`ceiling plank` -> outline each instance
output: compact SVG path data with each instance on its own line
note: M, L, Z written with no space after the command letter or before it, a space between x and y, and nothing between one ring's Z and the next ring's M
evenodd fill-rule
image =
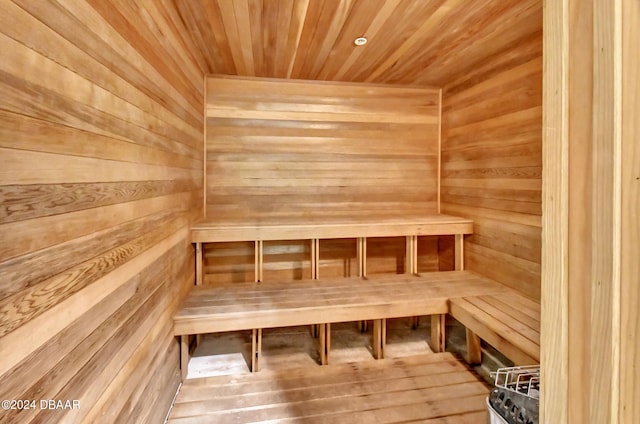
M163 0L167 6L173 4L176 11L169 12L174 22L181 21L192 39L184 42L196 45L204 57L184 58L206 68L205 73L224 75L409 85L422 86L441 86L464 77L465 73L471 72L496 55L510 51L514 44L525 43L533 37L542 37L542 0L233 0ZM352 41L359 36L366 36L370 41L365 47L355 47Z

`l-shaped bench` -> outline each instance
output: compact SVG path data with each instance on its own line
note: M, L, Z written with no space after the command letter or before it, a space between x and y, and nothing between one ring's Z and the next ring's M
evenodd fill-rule
M325 219L321 222L290 222L283 224L264 222L224 224L200 223L191 228L192 240L196 246L196 285L201 286L203 281L203 243L233 241L255 241L255 283L237 283L209 288L195 286L174 318L174 334L181 337L181 364L183 380L186 376L189 354L189 335L240 330L252 330L252 352L251 367L254 372L259 369L262 329L310 324L319 325L320 357L323 364L328 363L330 348L330 325L337 322L374 320L373 354L377 359L384 356L386 318L432 315L431 346L436 353L444 350L444 315L449 313L467 327L468 361L474 363L480 360L480 338L484 339L518 364L539 362L539 303L526 298L510 288L472 273L463 271L463 235L472 233L472 222L466 219L444 215L429 216L398 219L376 217L340 219ZM263 240L309 239L311 243L311 280L283 282L262 282ZM328 238L357 238L359 278L319 280L319 241ZM406 236L406 274L366 276L366 237ZM417 238L423 235L455 235L455 271L417 274Z
M377 359L384 357L385 339L385 319L425 315L450 314L468 328L468 362L479 363L479 336L517 363L530 364L539 362L539 310L535 303L507 287L468 271L449 271L410 275L384 274L373 277L294 281L275 283L238 283L212 288L197 287L192 290L174 318L174 334L181 337L181 367L185 378L189 359L189 335L253 329L252 338L251 370L258 371L260 365L262 329L321 323L319 343L321 363L328 364L330 349L330 324L335 323L362 320L374 320L372 351ZM433 350L440 351L438 337L444 337L444 328L441 335L432 335L431 345Z

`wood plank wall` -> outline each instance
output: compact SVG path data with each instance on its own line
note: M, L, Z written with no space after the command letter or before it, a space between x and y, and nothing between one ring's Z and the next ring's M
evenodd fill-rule
M545 34L544 83L544 176L543 253L545 258L542 271L542 378L546 383L541 394L541 421L557 423L640 423L640 408L637 401L640 397L640 313L637 306L640 299L640 222L638 218L640 203L640 145L638 135L640 115L640 64L637 53L637 41L640 36L640 4L635 0L596 1L565 0L548 4L545 10Z
M37 400L37 409L0 411L1 423L54 422L162 422L179 382L178 345L172 334L172 313L193 280L193 249L188 240L188 223L202 214L203 170L203 72L189 53L191 48L175 12L164 3L92 0L87 2L3 0L0 20L0 186L0 399ZM39 409L39 400L79 400L79 409L65 410Z
M472 218L474 222L474 234L465 240L465 267L510 286L533 298L540 299L541 225L541 193L542 53L542 4L529 19L539 19L539 26L531 25L532 30L514 42L508 49L484 60L468 72L450 82L443 88L441 201L443 213ZM442 240L442 264L451 264L451 240Z
M207 156L207 219L218 222L272 222L355 215L396 216L400 214L435 213L437 209L437 188L439 121L439 93L438 89L381 86L358 84L212 76L207 78L207 123L206 134ZM205 246L206 282L253 280L253 246L234 244L225 253L224 246ZM265 243L265 278L309 278L309 244L302 242L280 243ZM320 276L353 275L358 272L355 263L355 241L321 241ZM385 264L380 270L396 270L395 263L404 261L404 243L399 257L396 242L376 249L379 253L387 249L387 257L394 265ZM423 243L432 250L422 249L422 263L431 266L437 261L434 243ZM217 264L218 258L226 258L222 269Z

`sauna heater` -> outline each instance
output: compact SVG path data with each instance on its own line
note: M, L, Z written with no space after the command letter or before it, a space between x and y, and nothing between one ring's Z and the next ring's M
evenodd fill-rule
M488 406L489 424L539 424L539 406L540 372L539 366L523 366L519 367L500 368L495 374L495 386L487 400Z

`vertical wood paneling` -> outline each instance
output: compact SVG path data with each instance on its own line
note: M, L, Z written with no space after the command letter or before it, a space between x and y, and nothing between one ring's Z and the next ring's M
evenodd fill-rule
M620 423L640 422L640 405L636 402L640 395L640 321L640 312L638 306L640 300L640 223L640 141L640 61L636 52L637 41L640 36L640 4L631 0L626 0L621 3L622 22L621 27L621 132L622 141L621 162L621 246L620 335L620 404L618 410Z
M640 16L640 9L630 1L596 1L588 3L566 0L545 11L545 37L551 40L560 38L562 42L545 51L545 212L544 216L545 262L542 277L543 290L542 309L542 356L545 386L542 399L542 418L547 422L632 423L639 419L637 404L638 392L637 304L638 298L638 236L637 216L639 187L637 143L638 101L638 66L634 48Z
M4 0L0 17L0 37L4 58L0 67L0 348L1 399L35 399L80 400L79 410L48 410L0 411L1 422L156 422L164 417L179 381L178 346L172 334L172 314L193 280L193 249L188 240L188 224L200 216L203 190L203 112L202 57L191 49L191 40L172 6L156 2L36 2Z
M519 42L510 45L498 55L490 57L469 72L447 83L443 90L441 173L441 212L474 219L474 234L465 240L465 268L475 271L512 287L533 298L540 298L541 201L542 173L541 153L542 51L541 27L542 4L538 1L536 6L529 4L527 15L532 22L527 28L518 27L518 18L496 23L507 31L519 33ZM443 239L442 248L451 254L450 243ZM484 45L485 39L477 41L478 45ZM442 258L446 264L452 259Z

